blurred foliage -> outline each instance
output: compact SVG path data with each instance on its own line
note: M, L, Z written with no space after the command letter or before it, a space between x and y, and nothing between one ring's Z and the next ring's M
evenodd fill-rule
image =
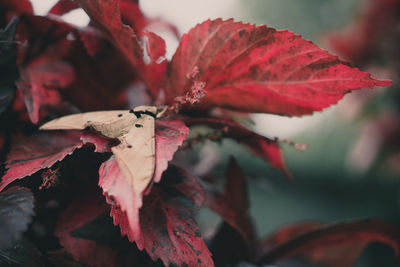
M216 144L211 145L220 150L222 159L219 169L223 172L227 157L232 154L237 157L247 176L253 179L250 187L251 205L251 212L261 236L265 235L286 224L310 220L320 220L330 222L359 218L372 217L390 221L400 226L399 204L400 200L400 180L384 168L376 168L364 173L355 171L349 168L348 159L353 144L359 133L360 123L355 119L346 119L338 112L345 103L339 103L334 112L327 112L325 120L292 138L295 141L308 144L308 150L298 151L292 146L282 145L288 166L295 176L295 181L288 182L283 175L269 168L264 162L233 142L227 140L222 143L222 147ZM349 23L363 1L349 0L261 0L246 1L241 0L241 13L246 14L236 18L259 24L266 24L275 28L292 30L317 43L321 35L330 30L342 27ZM394 259L391 249L383 245L372 244L363 255L356 266L400 266L400 260ZM370 107L371 112L377 112L394 101L384 95L379 95Z

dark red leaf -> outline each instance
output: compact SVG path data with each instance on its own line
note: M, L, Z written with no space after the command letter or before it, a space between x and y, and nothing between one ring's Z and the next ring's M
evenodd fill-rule
M33 8L31 2L28 0L11 1L7 0L0 0L0 17L3 18L3 17L7 19L8 20L15 16L19 16L19 15L27 13L28 14L32 14L33 12Z
M75 0L59 0L51 9L49 12L49 14L60 15L60 16L65 14L80 7L78 2Z
M74 70L68 63L59 61L54 61L43 58L38 58L25 67L21 72L21 76L17 83L17 87L23 93L27 110L30 118L33 123L37 123L39 120L39 107L48 105L53 106L60 104L61 98L58 90L65 88L74 81Z
M247 183L240 167L234 158L231 158L228 166L228 170L226 175L225 190L223 194L219 193L215 188L209 185L205 186L206 198L205 205L218 214L232 227L239 232L249 248L253 245L254 238L255 238L253 226L249 214L249 202L247 192Z
M111 248L104 245L99 244L94 241L72 236L71 233L76 229L83 226L96 218L106 211L107 206L103 199L98 195L90 192L77 199L65 209L59 218L55 228L55 234L59 239L59 241L66 251L70 253L74 259L85 263L91 266L118 266L117 255Z
M88 26L88 27L84 28L84 30L80 31L80 38L82 41L89 55L93 57L97 55L101 50L105 48L105 40L100 32L96 29L92 27Z
M242 144L246 146L255 154L263 158L273 167L278 169L284 173L290 180L293 176L287 168L283 158L282 152L277 141L268 138L255 133L248 129L233 121L216 118L193 118L185 120L185 122L188 126L199 125L204 125L220 131L222 137L231 138Z
M108 143L97 136L93 136L89 133L85 132L69 131L63 132L41 132L29 137L22 137L13 145L7 158L6 165L7 171L0 181L0 191L15 180L31 175L42 169L51 167L55 163L61 160L68 155L73 153L74 150L83 146L87 142L91 142L98 146L96 149L100 152L107 151Z
M193 218L193 212L203 204L204 198L204 193L201 187L195 179L177 167L171 166L164 174L161 182L153 187L150 195L144 197L143 202L143 207L140 211L140 222L142 233L142 239L136 242L140 250L145 248L147 252L154 260L160 258L167 267L171 263L180 266L213 266L211 255L201 236L197 225Z
M366 245L372 242L380 242L391 246L397 255L399 255L400 249L400 234L394 226L388 223L375 219L368 219L344 223L340 223L331 225L324 225L317 223L313 223L290 226L282 229L272 236L267 238L262 242L261 247L273 247L268 253L262 253L259 262L265 264L270 264L286 258L297 256L303 257L314 263L329 267L334 267L338 266L349 267L353 265Z
M124 57L113 47L107 41L99 31L91 27L77 28L65 23L61 23L57 18L52 17L22 16L18 34L20 37L19 41L23 42L27 41L30 44L24 56L20 56L20 61L27 65L38 57L48 57L55 61L67 62L73 66L75 73L75 80L66 89L62 91L63 100L67 101L78 107L81 111L87 111L111 109L120 109L125 107L127 103L126 98L117 97L125 93L125 90L137 77ZM53 112L57 107L53 107L50 108ZM60 114L65 114L69 112L61 111ZM113 77L118 77L118 79L113 79Z
M371 78L370 74L351 67L346 63L318 47L310 41L305 40L289 31L278 31L272 28L241 23L230 20L225 21L218 19L212 21L208 20L194 28L182 37L180 44L171 62L170 81L166 92L168 103L173 102L175 97L186 95L191 89L194 81L205 83L206 97L200 102L204 108L220 107L249 112L273 113L290 116L299 116L320 110L338 102L348 92L356 89L390 85L391 81L382 81ZM198 71L195 81L188 75L194 71Z
M112 43L118 48L135 68L139 72L143 64L141 47L135 33L130 26L125 25L121 22L120 5L120 0L101 0L97 1L85 0L78 0L82 7L87 12L93 23L95 23L108 39Z
M145 29L148 23L148 20L142 12L139 7L138 3L135 2L130 0L122 0L120 3L120 8L122 21L126 24L132 27L132 28L136 34L141 35L143 30Z
M17 40L21 43L27 43L27 46L20 46L20 52L18 56L18 60L21 65L26 66L32 61L40 57L49 61L56 61L60 60L63 61L70 51L72 46L75 42L71 38L67 38L68 36L72 37L71 33L75 30L72 25L68 24L57 18L51 17L45 17L26 14L20 17L20 21L17 33Z

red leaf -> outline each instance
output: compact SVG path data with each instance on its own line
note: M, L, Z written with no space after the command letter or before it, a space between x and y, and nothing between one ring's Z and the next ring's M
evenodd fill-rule
M143 239L136 242L140 250L144 248L154 261L159 257L167 267L171 263L180 266L213 266L211 255L201 236L197 225L193 218L193 213L197 208L201 206L204 200L204 193L201 187L195 179L177 167L172 166L164 173L162 182L154 186L150 195L144 197L143 204L144 208L140 210L140 221Z
M312 43L289 31L280 31L264 26L257 26L235 22L231 20L224 21L219 19L212 21L208 20L194 28L182 37L180 44L171 62L170 82L166 91L168 103L173 102L174 98L187 94L194 80L187 75L197 68L199 73L196 80L206 84L204 89L207 93L201 103L205 108L220 107L249 112L257 112L272 113L291 116L299 116L320 110L338 102L349 91L365 87L383 86L390 85L391 81L382 81L371 78L369 74L352 67Z
M60 15L60 16L65 14L80 7L78 2L75 0L59 0L51 9L49 12L49 14Z
M251 220L249 216L249 202L247 192L247 183L240 167L234 158L231 158L228 167L228 171L226 175L225 190L223 194L219 193L214 187L209 186L205 186L206 196L206 200L205 205L218 214L232 227L238 231L249 248L251 247L255 237Z
M175 167L171 168L164 173L162 183L154 185L149 196L143 197L143 208L139 210L142 205L141 196L134 195L113 157L101 166L99 174L100 178L99 185L102 187L108 203L112 205L111 215L114 219L114 225L120 224L122 236L126 234L131 242L135 242L140 250L146 249L147 253L155 260L160 258L167 267L171 262L180 266L185 263L190 266L212 266L211 256L198 231L197 225L192 217L192 213L195 208L202 205L203 199L203 192L196 180Z
M105 40L102 36L100 32L96 29L92 27L88 26L89 27L85 27L81 32L80 30L80 38L82 41L89 55L93 57L97 54L104 48L105 44Z
M142 50L138 40L132 28L126 25L122 24L120 10L120 0L101 0L97 1L85 0L78 0L82 7L87 12L93 23L95 23L109 40L112 43L118 48L135 68L137 71L141 71L141 66L143 66L142 54Z
M101 166L99 172L99 185L103 190L104 195L107 197L107 201L112 205L112 209L111 214L114 218L114 224L120 224L122 234L127 235L132 242L139 239L141 235L139 223L139 210L142 206L142 195L136 195L127 182L113 156ZM188 133L188 129L181 121L157 121L156 124L155 140L156 146L156 164L154 173L152 183L156 183L160 182L163 172L167 169L168 163L173 157L174 154L185 139ZM146 191L150 192L150 187Z
M132 27L132 28L138 35L142 34L142 32L146 27L148 23L148 20L144 15L140 9L138 3L136 3L130 0L122 0L120 3L120 8L122 21L126 24Z
M168 63L165 57L166 48L164 40L159 36L151 32L142 33L147 53L150 59L150 63L146 64L145 73L148 86L151 93L153 97L153 99L157 99L159 94L159 90L163 87L165 80L167 67Z
M83 146L87 142L93 143L97 146L96 151L100 152L107 151L108 143L100 137L91 135L90 133L73 131L67 131L63 132L41 132L29 137L22 137L13 145L7 158L6 165L7 171L0 181L0 192L9 184L15 180L31 175L42 169L50 167L68 155L73 153L74 150Z
M59 61L50 61L45 58L41 58L31 62L31 63L22 70L20 79L17 82L17 87L23 93L27 110L30 118L33 123L37 123L39 120L39 108L44 105L56 106L61 102L61 98L57 89L61 89L67 87L74 79L74 70L69 64Z
M282 152L277 141L268 138L260 135L251 131L244 127L234 122L227 120L216 118L194 118L185 120L185 121L188 126L197 125L205 125L220 131L223 137L231 138L242 144L246 146L255 154L263 158L273 167L278 169L284 173L291 180L293 176L287 168L283 158Z
M111 46L99 31L91 27L86 27L82 29L75 28L68 24L62 23L53 17L23 16L21 20L18 34L25 38L18 41L24 42L27 38L29 44L26 58L23 56L21 61L28 63L37 57L45 56L57 61L69 62L74 67L75 73L75 80L63 93L64 98L83 111L87 111L111 109L120 109L126 105L126 100L115 97L124 92L128 85L137 78L131 67L121 53ZM83 42L84 47L79 39L79 36ZM109 77L118 77L118 79L113 79Z
M11 13L12 14L8 14L7 19L8 20L12 18L13 16L18 15L25 14L23 13L32 14L33 12L33 8L31 2L28 0L11 1L7 0L0 0L0 9L3 13L3 10Z
M274 235L264 240L261 246L274 246L274 248L267 253L264 252L259 262L264 264L273 263L283 259L295 256L301 256L316 264L331 267L341 266L346 267L354 266L353 265L366 245L372 242L380 242L391 246L394 250L396 255L399 255L400 249L400 234L394 226L388 223L375 219L373 220L363 220L323 226L321 223L308 223L286 227L280 230Z
M81 261L91 266L118 266L117 255L110 247L96 243L95 241L74 237L70 234L74 230L93 220L100 215L106 210L106 205L103 199L93 193L89 193L84 196L86 197L81 197L75 201L65 209L59 218L55 228L55 234L59 239L60 243L72 256L76 260Z

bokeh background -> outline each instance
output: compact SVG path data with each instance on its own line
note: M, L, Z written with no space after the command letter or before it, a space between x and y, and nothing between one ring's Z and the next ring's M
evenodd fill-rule
M377 77L393 79L394 83L391 88L378 88L373 91L365 90L348 95L338 104L322 112L318 112L313 115L300 118L288 118L271 115L258 114L253 116L255 131L270 137L288 138L293 142L308 144L307 150L300 151L293 146L282 142L285 159L296 180L288 182L282 174L270 168L260 159L252 155L232 141L224 141L222 145L209 143L200 153L204 156L202 164L208 166L216 164L216 168L222 173L229 155L234 155L250 180L251 213L255 221L259 234L263 236L286 224L307 220L320 220L331 222L370 217L377 218L392 222L400 226L400 154L395 150L396 130L390 132L394 141L387 141L381 131L382 127L393 128L400 119L397 107L400 103L395 97L399 88L398 79L394 72L389 70L385 62L380 62L378 67L373 64L364 64L361 69L374 73ZM209 18L231 18L257 24L265 24L274 28L291 30L327 49L332 49L326 37L330 32L339 31L357 19L372 1L368 0L209 0L198 1L176 0L142 0L140 3L144 13L150 17L161 17L177 26L181 34L187 32L192 26ZM356 266L400 266L400 261L394 259L390 248L380 244L371 244L361 258ZM88 23L88 19L82 10L76 10L64 16L68 22L83 26ZM56 0L33 0L35 11L39 14L45 14ZM198 216L207 233L207 225L216 225L219 219L206 210ZM167 40L168 57L172 55L178 43L176 39L168 33L157 32ZM382 123L382 117L390 117Z

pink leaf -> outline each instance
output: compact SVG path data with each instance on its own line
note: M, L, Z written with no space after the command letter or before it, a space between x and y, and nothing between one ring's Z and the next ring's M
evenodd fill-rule
M109 159L109 160L102 164L99 170L99 185L102 189L107 201L111 206L111 215L114 219L114 225L120 225L122 235L127 235L130 241L133 242L140 238L139 211L142 205L142 196L135 194L128 182L121 171L116 161L114 156Z
M157 183L160 182L162 174L168 167L168 163L173 157L178 148L183 142L186 138L190 130L185 126L183 122L179 121L156 121L156 164L155 171L153 177L153 182Z
M338 102L348 92L356 89L390 85L391 81L383 81L371 78L370 74L351 67L346 63L318 47L310 41L305 40L289 31L278 31L272 28L241 23L230 20L225 21L218 19L212 21L208 20L194 28L182 37L180 44L171 62L170 80L166 93L169 104L178 96L184 96L192 86L193 80L186 76L194 70L198 68L199 74L196 80L206 83L205 90L207 94L200 104L205 108L220 107L249 112L273 113L290 116L299 116L320 110Z

